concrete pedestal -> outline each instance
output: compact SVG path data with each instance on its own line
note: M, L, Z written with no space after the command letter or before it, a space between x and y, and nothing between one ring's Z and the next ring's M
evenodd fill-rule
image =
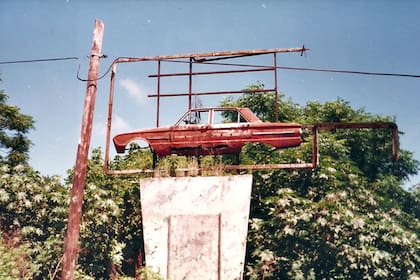
M144 179L140 181L146 265L162 275L163 279L174 280L182 279L219 280L229 280L242 279L249 212L252 181L252 175L240 175L236 176L206 177L173 177Z

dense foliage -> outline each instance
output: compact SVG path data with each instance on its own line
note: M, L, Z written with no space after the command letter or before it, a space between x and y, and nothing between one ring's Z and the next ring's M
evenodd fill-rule
M2 91L0 89L0 162L3 162L13 166L20 164L26 163L28 158L28 154L31 143L26 135L31 128L32 130L34 123L32 117L21 113L18 107L9 105L6 103L7 99L7 95Z
M420 192L418 187L409 192L400 187L407 176L417 172L419 165L408 151L400 150L400 160L396 161L391 156L391 136L388 130L339 130L320 133L320 167L315 170L269 170L253 172L253 189L245 271L247 279L420 279ZM43 176L26 165L27 146L6 149L12 154L19 151L20 157L10 157L5 152L0 167L0 230L2 234L0 241L0 279L57 279L60 274L64 236L67 219L69 193L73 175L71 170L63 185L58 178ZM150 270L141 269L144 262L138 177L108 176L103 173L103 159L100 149L95 149L89 159L84 198L80 249L76 279L158 279ZM361 109L354 110L348 102L340 99L327 103L311 102L302 107L281 95L278 105L280 121L307 124L336 121L389 121L391 118L372 115ZM251 144L246 146L240 156L241 163L270 163L311 161L311 141L306 141L301 147L276 151L265 145ZM222 101L222 105L250 107L264 121L274 121L274 94L258 94L262 84L250 86L256 93L247 94L236 100L229 98ZM132 144L126 155L116 157L110 164L110 168L151 168L152 158L149 151ZM164 176L175 175L175 167L197 164L183 157L172 156L158 162L158 166L169 170ZM1 135L18 135L28 143L26 133L30 126L13 134L9 125L0 127ZM232 159L227 156L203 159L202 164L219 164ZM33 124L28 117L26 124ZM11 158L21 158L17 162ZM305 136L310 139L309 131Z
M18 165L12 168L3 163L0 168L0 229L2 233L4 249L10 248L10 254L17 260L14 269L19 271L20 276L32 280L34 276L39 275L42 280L50 275L54 275L56 269L59 265L62 253L64 231L66 225L68 209L68 191L56 177L45 177L23 165Z
M412 153L400 150L400 161L391 157L391 135L389 131L338 130L322 133L319 140L321 157L320 167L313 171L300 170L255 172L247 259L247 277L253 279L418 279L420 270L419 209L420 201L418 193L409 193L401 189L401 184L409 175L417 172L418 162L412 159ZM347 101L339 99L328 103L311 102L302 108L290 101L281 101L278 105L280 109L280 121L291 121L306 124L321 122L380 121L391 121L388 117L373 116L361 110L353 110ZM310 141L302 147L278 153L258 144L244 149L242 157L251 162L264 157L267 162L291 162L308 161L311 154ZM237 100L225 99L223 105L249 107L263 118L273 121L273 114L263 112L272 112L273 96L257 93L248 94Z

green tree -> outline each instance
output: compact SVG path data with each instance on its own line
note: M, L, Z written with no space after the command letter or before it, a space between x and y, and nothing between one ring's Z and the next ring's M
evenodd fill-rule
M221 101L221 105L225 107L231 106L236 107L246 107L252 110L262 121L273 122L275 121L275 95L272 93L268 94L263 91L265 85L260 82L254 85L250 85L247 89L251 92L245 94L241 97L235 100L230 95ZM284 101L284 94L280 93L278 95L278 102L277 104L279 116L279 121L285 122L295 120L302 114L301 109L299 105L294 103L290 100Z
M31 116L22 114L17 106L13 106L6 103L8 97L1 89L0 94L0 161L15 166L19 164L26 163L28 159L28 154L31 143L26 134L34 127L34 122Z
M247 246L247 278L253 279L404 279L419 277L420 260L419 221L415 205L419 204L418 196L403 190L401 184L409 175L417 173L419 163L412 159L412 154L401 149L401 158L396 162L391 156L391 136L388 130L337 130L322 133L319 138L320 166L315 170L271 170L254 172L249 238ZM279 104L274 104L273 94L251 94L242 95L238 100L225 99L221 105L249 107L257 112L262 119L272 120L274 105L280 108L280 120L311 124L321 122L380 121L391 121L389 117L374 116L361 109L355 110L344 100L323 103L310 102L302 108L292 102L280 100ZM240 160L251 163L262 160L268 163L281 161L290 162L307 161L311 156L311 145L308 141L297 148L275 151L263 145L245 146ZM249 87L258 91L262 85Z
M420 198L418 188L409 193L400 187L406 177L417 172L419 165L410 152L401 150L398 162L391 158L390 134L387 130L369 131L338 130L321 133L319 140L320 166L315 170L266 170L253 173L253 188L247 249L246 270L247 279L418 279L420 269L419 212ZM5 278L40 279L52 279L59 273L68 207L70 184L73 174L71 170L64 186L57 177L44 177L26 165L26 161L11 161L6 153L0 164L0 228L3 238L0 244L0 275ZM114 279L150 275L150 271L140 269L144 263L140 200L138 177L108 176L103 173L103 159L100 149L94 149L88 163L81 229L81 244L76 279ZM355 110L344 100L323 103L310 102L303 107L281 97L278 103L274 104L274 94L261 93L262 83L251 87L256 93L248 93L236 100L227 97L222 105L250 107L263 120L274 121L274 105L279 107L280 121L307 124L335 121L390 121L389 117L374 116L361 109ZM300 147L275 151L267 145L247 144L239 158L243 164L310 161L311 155L311 142L306 140ZM117 157L109 163L111 169L151 168L152 154L133 144L126 155ZM158 166L166 168L172 176L176 167L184 167L194 164L184 157L168 157L159 161ZM201 163L217 164L221 158L213 159L205 158ZM9 137L14 135L6 127L4 131ZM26 150L16 147L17 152ZM303 134L309 140L310 134ZM27 157L27 150L22 154Z
M0 91L0 230L2 237L0 244L2 252L1 267L6 269L1 271L2 277L9 273L9 279L16 278L25 279L44 278L48 275L54 273L55 266L60 260L62 245L62 236L67 216L67 189L64 188L56 177L44 177L30 167L27 163L29 156L28 152L31 144L27 134L34 124L32 117L22 114L17 106L13 106L6 103L8 98L4 91Z
M81 246L78 261L80 274L89 276L95 279L115 279L119 276L128 275L133 277L139 273L144 261L141 219L140 194L138 183L138 178L123 176L109 176L104 173L102 153L100 149L94 149L88 162L83 209L83 216L80 235L81 241ZM147 153L135 145L131 145L127 155L117 157L110 164L110 168L127 169L133 166L137 168L145 168L151 165L152 158L151 153ZM73 177L73 171L71 171L66 181L70 183Z
M9 244L8 248L16 252L20 259L16 259L15 268L20 269L26 265L30 268L25 275L30 279L46 279L55 274L56 269L59 265L62 253L64 233L68 212L68 189L63 186L58 177L44 177L26 165L19 165L12 167L6 164L0 164L0 228L4 244Z
M19 279L33 279L33 273L37 268L32 264L27 252L30 250L29 243L22 243L20 239L16 236L13 238L9 238L6 243L4 240L0 240L0 279L8 280Z

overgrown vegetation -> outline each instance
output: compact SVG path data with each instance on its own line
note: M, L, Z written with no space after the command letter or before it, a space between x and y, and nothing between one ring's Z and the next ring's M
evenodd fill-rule
M248 279L419 279L420 263L420 202L420 193L417 188L408 193L400 187L408 175L417 173L420 164L412 158L412 152L401 150L398 162L391 158L390 132L385 130L344 131L323 132L320 136L320 167L316 170L269 170L254 172L253 188L245 270ZM25 136L33 124L30 117L20 115L19 110L6 104L6 96L2 92L0 106L9 110L1 111L0 141L2 150L0 173L0 228L2 235L0 242L0 279L59 279L72 171L63 185L56 177L46 177L31 169L26 163L30 141ZM88 163L81 230L81 244L76 279L142 279L159 279L149 270L144 268L141 216L138 177L110 177L103 173L102 164L103 158L100 149L94 149ZM281 121L305 124L336 121L390 121L391 118L372 115L361 109L354 110L347 101L339 99L328 103L311 102L302 107L282 97L278 104ZM309 161L311 156L311 143L306 141L301 147L276 151L264 145L248 144L240 155L241 163L272 163ZM229 98L222 101L222 105L249 107L264 121L274 121L274 95L257 93L264 85L258 84L250 87L256 93L246 94L236 100ZM150 168L152 159L149 152L132 145L126 155L115 158L110 164L112 168ZM176 167L189 167L193 163L182 157L169 157L158 164L173 174ZM223 164L230 157L218 157L204 160L206 164Z

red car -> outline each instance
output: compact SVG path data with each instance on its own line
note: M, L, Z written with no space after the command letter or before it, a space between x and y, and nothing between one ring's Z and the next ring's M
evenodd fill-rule
M171 154L200 156L200 155L239 154L245 143L251 142L255 142L268 144L276 148L282 148L299 146L302 141L302 125L294 123L268 123L262 122L249 108L222 107L220 108L198 108L188 110L175 125L167 127L160 127L119 134L114 136L113 140L117 153L123 153L128 143L134 140L145 140L150 146L153 152L159 156L165 156Z

